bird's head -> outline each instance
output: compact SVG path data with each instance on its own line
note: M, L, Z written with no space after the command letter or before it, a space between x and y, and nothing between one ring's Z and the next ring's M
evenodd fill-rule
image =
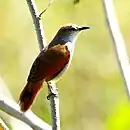
M79 33L84 30L90 29L90 27L86 26L80 26L73 24L69 25L66 25L61 27L58 31L55 37L59 39L61 39L67 42L75 42L76 39Z

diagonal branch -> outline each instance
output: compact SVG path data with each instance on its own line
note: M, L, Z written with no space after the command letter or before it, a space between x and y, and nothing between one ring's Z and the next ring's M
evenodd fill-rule
M129 98L130 96L130 66L129 59L127 55L126 46L125 48L125 43L121 34L121 32L119 28L118 22L115 14L113 0L103 0L103 3L106 15L104 16L106 16L106 20L108 24L109 30L110 28L110 33L113 40L114 45L116 54L118 61L118 62L122 76L123 77L126 88L126 90Z
M18 104L17 104L12 100L9 99L1 94L0 97L0 109L5 112L14 117L24 122L29 125L32 129L37 130L51 130L51 126L50 126L45 122L44 122L31 112L30 110L25 113L22 113L19 108ZM24 129L23 127L22 129Z
M9 122L7 123L11 125L10 126L13 130L17 130L22 128L26 130L27 128L29 130L32 128L29 129L29 126L25 124L17 119L12 117L12 116L7 115L5 112L1 111L0 112L0 116L7 122ZM7 85L5 83L1 77L0 78L0 96L2 94L3 95L9 98L9 99L14 101L14 100L9 90L8 89ZM1 109L1 105L0 107Z
M29 129L29 127L23 123L29 124L28 125L35 130L50 130L52 129L50 125L49 125L45 122L40 119L30 111L26 113L22 113L20 110L18 105L16 104L8 90L7 87L1 78L0 79L0 93L1 91L0 96L0 109L4 112L10 115L11 115L11 116L8 116L8 118L7 122L9 122L11 127L15 130L18 129L22 129L20 128L27 130L25 129ZM19 119L20 120L24 122L25 123L20 122ZM17 120L18 118L19 120ZM1 121L0 123L2 123ZM12 116L13 116L13 117L11 117ZM16 117L14 118L13 118L14 117Z
M0 130L9 130L9 129L6 125L2 120L1 118L0 121Z
M45 33L43 32L40 16L41 18L42 13L40 14L38 13L35 2L34 0L27 0L28 5L30 10L30 12L32 16L33 21L35 28L37 36L37 38L39 45L40 50L41 52L44 48L46 44L45 41L45 36L43 34ZM52 129L55 130L60 130L60 124L59 103L58 92L56 88L56 85L54 84L46 83L48 84L49 94L49 95L53 92L55 92L55 95L50 97L51 114L52 124ZM49 6L44 10L46 11L50 5L53 1L54 0L51 0Z

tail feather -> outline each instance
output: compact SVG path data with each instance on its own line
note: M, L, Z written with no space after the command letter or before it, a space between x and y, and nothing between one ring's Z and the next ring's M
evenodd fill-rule
M19 103L18 101L21 111L26 112L31 106L33 102L39 91L42 86L43 81L38 81L40 82L34 82L36 83L31 82L27 82L26 86L25 87L21 93L19 99Z

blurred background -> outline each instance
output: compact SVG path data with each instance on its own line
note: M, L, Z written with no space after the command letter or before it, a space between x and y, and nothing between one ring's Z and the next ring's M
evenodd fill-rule
M118 65L112 42L105 19L104 9L101 0L82 0L74 5L72 0L55 0L53 4L42 17L42 21L44 25L44 29L47 40L48 43L55 34L59 27L68 23L74 23L80 25L87 25L91 26L91 30L82 33L78 38L72 63L68 71L57 84L59 90L60 100L61 130L66 130L130 130L130 105L123 82ZM0 71L0 75L7 85L12 95L17 102L19 94L25 84L31 66L34 60L39 53L39 49L30 13L25 0L20 1L16 0L0 0ZM130 21L130 0L115 0L115 4L116 12L124 39L126 43L127 51L130 52L130 29L129 25ZM45 84L43 89L38 96L36 101L32 107L32 111L38 116L49 123L51 123L50 116L50 109L49 102L46 98L47 94L47 88ZM39 12L42 12L49 2L46 0L36 0Z

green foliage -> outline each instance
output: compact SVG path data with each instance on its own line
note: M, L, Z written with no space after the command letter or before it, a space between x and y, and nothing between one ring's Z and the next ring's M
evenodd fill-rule
M107 122L107 126L108 130L116 130L114 129L123 130L129 130L130 126L130 103L128 102L122 102L118 104L117 105L116 107L108 117Z

